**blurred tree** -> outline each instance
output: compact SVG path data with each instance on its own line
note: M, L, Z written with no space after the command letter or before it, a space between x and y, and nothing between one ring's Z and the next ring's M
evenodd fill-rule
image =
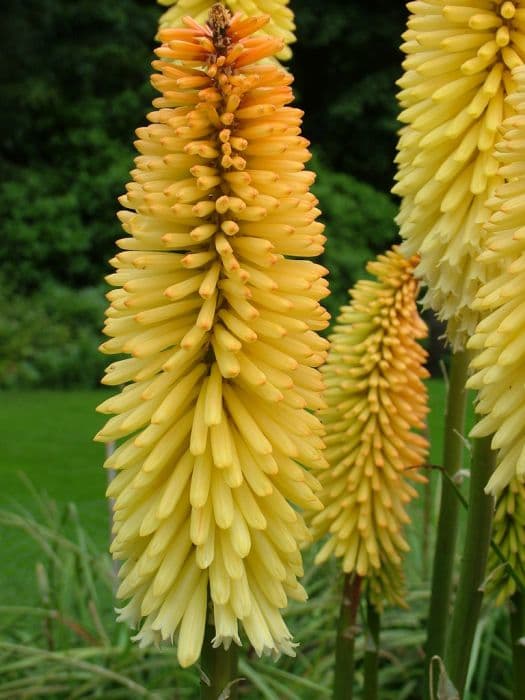
M341 0L291 0L296 16L298 42L293 45L294 54L291 66L300 103L305 112L304 133L321 151L327 166L337 171L343 171L372 185L383 192L388 192L392 184L397 124L396 87L395 82L401 74L399 46L407 15L404 3L387 0L368 2Z
M0 33L0 45L4 54L0 63L3 109L0 113L0 126L3 136L0 148L0 205L3 215L0 227L5 251L3 270L21 291L30 291L49 278L75 286L98 283L118 228L114 214L117 195L121 193L131 163L133 130L142 122L152 94L148 77L158 10L152 0L119 0L115 2L94 2L90 0L4 0Z
M322 212L322 220L326 225L328 234L325 252L320 262L329 269L329 279L331 294L324 302L335 319L340 306L347 303L348 297L347 290L359 279L367 275L365 268L368 261L378 254L384 251L395 241L397 229L394 222L396 207L392 200L385 194L347 174L330 170L317 157L309 166L318 174L313 190L319 199Z

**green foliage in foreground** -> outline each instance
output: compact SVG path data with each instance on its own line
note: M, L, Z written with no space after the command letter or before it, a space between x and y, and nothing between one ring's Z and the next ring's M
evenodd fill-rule
M108 555L97 550L82 527L75 506L71 504L62 509L47 499L37 498L34 505L36 513L23 509L0 511L0 525L4 528L20 528L38 544L38 552L34 567L40 601L35 605L20 604L0 607L0 698L12 700L30 697L77 698L197 698L199 678L197 669L182 671L176 667L173 651L168 647L143 651L130 643L128 630L114 622L112 607L114 572ZM293 603L288 609L287 620L301 646L295 659L283 657L276 663L269 659L258 659L249 651L241 655L239 697L244 698L264 698L268 700L303 700L330 697L334 627L338 613L339 583L335 564L318 571L309 563L304 581L310 595L309 606ZM391 611L386 618L387 628L382 636L384 650L382 684L384 699L414 698L418 680L419 656L423 631L419 625L416 612L423 601L422 594L413 593L413 612ZM364 650L365 639L359 638L359 664Z
M73 503L61 509L52 501L36 496L32 511L21 508L0 511L0 527L20 529L38 545L34 567L39 599L35 605L21 603L0 607L0 700L50 697L54 699L93 698L148 698L152 700L198 698L198 667L183 671L176 666L174 654L170 647L141 650L130 642L128 630L115 622L112 608L115 574L108 555L99 551L86 534ZM335 562L321 569L312 567L312 551L306 553L304 582L311 598L307 605L292 603L287 610L287 621L300 645L296 658L257 659L250 650L242 650L239 667L239 698L275 700L311 700L330 697L335 629L340 595L340 576ZM380 696L382 700L418 700L421 696L423 621L428 601L424 583L409 573L408 610L388 610L383 617L380 660ZM470 691L464 700L505 700L511 696L505 689L505 680L510 674L510 650L506 630L508 622L506 612L500 609L484 615L476 640L470 676ZM358 635L356 683L362 685L362 661L367 639Z
M0 433L8 436L0 457L0 479L3 485L0 533L2 544L0 574L0 700L94 698L120 698L181 699L198 697L198 670L180 671L170 649L142 651L129 642L129 631L114 622L113 567L107 554L108 526L107 505L102 496L105 482L101 446L90 441L103 419L93 410L107 392L5 392L0 403ZM244 679L240 697L249 700L316 700L329 697L333 660L335 620L338 616L341 580L336 562L317 570L311 566L313 552L306 553L306 586L311 598L307 605L291 604L287 619L299 645L297 659L282 658L276 663L243 651L239 673ZM412 507L413 524L408 532L412 549L406 562L409 610L391 609L384 615L381 654L381 700L421 700L422 648L428 600L429 559L432 550L437 474ZM509 700L510 656L507 610L493 608L489 599L479 629L471 667L470 693L464 700ZM429 429L433 444L431 463L439 464L443 414L444 388L442 381L429 381L432 411ZM54 500L30 493L16 475L19 469L29 474L38 494L48 491ZM367 641L359 636L357 684L362 684L362 655Z

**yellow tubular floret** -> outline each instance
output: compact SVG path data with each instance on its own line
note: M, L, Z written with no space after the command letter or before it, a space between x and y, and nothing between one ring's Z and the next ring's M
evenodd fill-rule
M515 113L505 120L503 127L503 140L497 145L496 156L499 167L498 173L503 182L487 202L490 218L486 225L486 248L479 258L479 263L497 271L481 288L473 305L483 316L468 344L477 353L471 364L474 373L469 381L469 387L478 389L477 412L483 416L470 434L475 437L493 435L492 448L498 451L496 469L487 486L488 491L497 496L514 477L525 481L525 412L523 406L523 388L525 384L525 336L523 332L525 317L525 239L524 235L525 205L525 67L517 67L513 73L515 92L506 99Z
M284 45L276 53L277 58L284 60L291 58L292 53L288 45L295 42L295 27L293 11L288 7L289 0L225 0L224 5L233 12L241 12L249 16L256 16L264 13L269 16L269 21L261 30L271 36L282 40ZM205 22L215 0L157 0L162 5L169 7L161 17L159 24L161 29L182 26L183 17L190 15L199 22Z
M326 508L311 519L314 539L329 536L316 558L317 564L325 561L332 553L341 558L344 572L368 578L372 598L379 607L384 599L400 603L402 588L401 560L408 547L403 535L403 527L409 520L404 507L417 494L411 483L424 480L417 470L424 463L428 450L427 439L413 429L424 430L427 411L427 392L422 380L427 374L424 364L427 354L417 341L426 336L426 327L418 314L416 303L418 284L412 274L418 258L404 259L395 248L368 265L368 271L377 278L373 281L360 281L351 291L351 304L342 308L333 334L327 364L323 367L327 408L320 413L326 429L326 457L330 467L317 473L322 486L319 496Z
M499 129L504 118L512 112L512 106L503 98L513 90L511 70L525 61L525 3L521 0L462 0L458 2L432 0L427 2L411 2L407 4L410 14L402 48L405 54L404 74L399 81L400 120L404 125L400 132L397 183L393 190L403 198L398 222L404 242L403 252L409 255L420 253L421 259L417 272L427 286L425 301L447 324L448 338L454 350L461 350L474 331L480 313L471 305L481 284L492 274L477 258L483 245L483 225L489 214L485 202L501 179L494 151Z
M107 280L115 289L110 292L103 353L127 353L132 357L111 363L103 383L124 386L120 394L104 402L98 410L114 415L96 437L102 441L123 440L105 465L118 471L107 492L115 501L113 555L121 560L119 597L130 599L119 618L140 629L135 638L143 645L178 637L178 658L183 667L196 662L200 654L208 606L216 629L215 645L239 643L239 621L256 651L293 653L292 637L281 617L289 596L302 601L307 596L296 578L302 574L300 547L310 538L298 507L320 509L317 480L303 468L323 468L323 426L311 411L318 409L322 379L317 367L325 361L328 342L315 333L328 325L328 315L319 302L328 294L324 268L307 259L321 254L325 240L315 197L308 190L315 176L303 167L309 158L308 143L301 135L301 111L292 107L291 76L276 63L256 63L280 50L283 42L267 35L252 35L265 24L266 18L243 18L215 5L204 27L187 17L182 28L163 30L152 82L161 94L148 117L150 124L138 130L136 165L119 216L127 236L118 242L120 252L110 261L116 271Z

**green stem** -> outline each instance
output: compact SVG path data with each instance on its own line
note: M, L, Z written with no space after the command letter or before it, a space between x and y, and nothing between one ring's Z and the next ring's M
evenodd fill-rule
M514 700L523 700L523 694L525 687L525 646L518 641L525 637L525 597L523 593L518 592L513 595L511 602L511 614L510 618L513 658L513 666Z
M461 468L464 444L463 439L467 394L466 385L469 357L467 352L461 352L453 355L451 359L445 423L443 454L443 469L448 477L441 480L441 497L434 556L430 604L427 628L425 698L429 698L429 672L431 660L435 655L443 658L449 613L458 524L459 504L452 481Z
M364 661L364 683L363 700L378 700L378 676L379 654L380 630L380 615L375 607L368 600L367 607L367 640Z
M457 593L453 611L445 663L448 674L460 695L464 692L472 646L481 607L483 593L482 589L490 543L494 503L493 498L485 493L484 489L494 469L495 454L490 447L492 436L475 440L472 458L470 481L469 503L464 548Z
M217 700L223 692L237 677L237 647L234 643L227 651L223 647L213 648L212 641L216 631L212 623L207 623L201 658L201 666L203 673L201 680L201 700ZM233 700L237 697L237 684L232 684L229 690L230 694L227 697Z
M354 574L346 574L344 578L341 606L337 632L333 700L353 700L354 652L356 633L356 620L359 603L362 578Z

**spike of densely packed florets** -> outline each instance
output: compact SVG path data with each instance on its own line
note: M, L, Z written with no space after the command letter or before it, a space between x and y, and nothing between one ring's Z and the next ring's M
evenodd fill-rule
M525 559L523 555L525 548L525 484L515 477L504 490L497 502L494 516L492 538L503 556L506 563L502 562L499 556L491 548L488 567L491 573L487 579L486 590L495 594L497 604L502 604L517 591L518 585L515 576L521 583L521 587L525 586Z
M360 281L351 291L351 304L342 308L331 341L331 348L323 372L327 387L325 397L329 407L320 413L327 432L325 454L330 466L317 474L323 487L320 496L326 508L311 519L314 538L330 536L315 560L320 564L333 553L342 559L343 571L371 578L371 591L378 605L382 596L399 603L402 555L408 548L402 529L409 520L404 506L417 494L410 482L423 480L416 469L424 463L428 449L427 439L412 429L424 429L427 410L427 394L422 379L428 375L424 365L426 353L417 341L426 336L426 327L418 314L416 303L418 284L412 274L418 258L404 259L395 248L368 265L368 271L377 278L373 281Z
M286 60L290 58L292 53L288 45L296 41L294 33L295 27L293 11L288 7L289 0L224 0L224 5L234 12L242 12L249 16L255 16L263 14L269 15L269 21L261 30L266 33L284 41L284 46L275 54L279 59ZM204 22L215 0L158 0L159 3L170 7L160 18L160 29L180 26L184 16L191 15L197 22Z
M471 305L480 284L488 279L486 267L476 260L482 246L482 225L488 217L485 201L499 181L494 147L500 125L510 108L504 104L504 98L512 89L511 70L525 60L525 2L521 0L462 0L456 3L445 0L416 1L407 4L411 13L402 48L406 55L399 99L402 109L400 120L405 124L400 133L396 193L403 197L399 220L406 254L421 253L421 262L417 271L428 286L425 300L448 324L448 337L455 350L463 349L480 317Z
M310 155L300 131L302 112L292 107L291 76L276 64L256 63L280 49L281 41L265 36L251 36L266 19L232 17L219 4L204 27L187 17L184 28L163 30L152 83L161 92L147 126L138 130L136 167L119 215L128 237L117 242L122 251L111 261L116 270L107 281L117 289L110 292L103 352L132 355L109 366L104 384L127 386L98 409L115 415L97 436L100 441L124 440L105 465L120 471L107 491L115 501L113 556L123 561L118 597L130 599L119 618L141 628L136 638L144 645L178 636L178 660L185 667L199 658L209 600L216 630L215 645L239 643L238 620L256 651L293 652L292 638L280 614L289 598L303 600L307 597L297 578L303 573L299 546L310 537L301 515L289 502L310 509L323 507L314 492L319 484L303 467L322 467L323 426L311 411L321 407L322 377L316 368L325 361L327 342L315 332L326 327L328 315L319 302L328 292L324 268L302 258L317 257L324 245L316 198L308 191L315 175L303 168Z
M480 263L499 270L480 290L475 301L475 308L482 313L482 319L468 345L478 351L471 364L476 373L469 379L469 386L479 390L476 411L483 415L470 435L477 437L494 434L492 448L498 451L496 469L486 489L497 496L515 475L525 481L525 407L523 401L523 389L525 382L525 237L525 67L519 67L513 73L517 90L507 98L517 113L505 120L503 130L503 140L498 144L496 154L499 164L498 175L506 180L487 203L492 215L486 226L486 248L479 258Z

